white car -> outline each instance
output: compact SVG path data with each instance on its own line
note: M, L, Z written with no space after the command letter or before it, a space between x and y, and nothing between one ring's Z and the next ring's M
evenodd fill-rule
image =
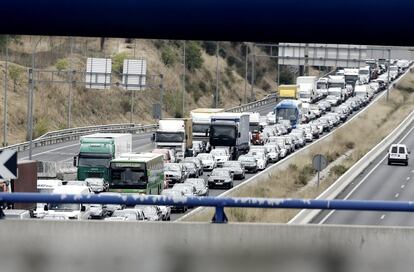
M138 209L125 209L121 210L117 210L113 213L111 217L108 217L103 220L105 221L141 221L145 220L145 217L143 211Z
M213 155L206 153L201 153L197 155L197 159L198 157L201 161L203 166L204 171L211 171L215 168L217 167L217 163Z
M408 151L406 145L402 144L392 144L389 150L388 159L388 165L390 165L393 163L402 163L406 165L407 166L408 164L410 151Z
M264 170L266 168L267 164L267 162L266 157L264 152L255 151L251 151L246 155L250 155L252 156L256 159L257 163L257 166L259 170Z
M268 152L269 160L274 163L278 161L279 160L280 152L281 154L279 146L276 144L266 144L264 146Z
M210 154L214 157L217 163L217 166L222 166L224 162L228 161L230 159L230 155L228 149L222 148L217 148L212 150L211 150Z

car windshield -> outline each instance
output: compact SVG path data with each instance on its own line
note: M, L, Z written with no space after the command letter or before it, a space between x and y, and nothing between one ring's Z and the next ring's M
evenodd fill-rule
M194 169L195 168L195 164L193 163L182 163L186 168L190 169Z
M227 170L219 169L214 169L211 175L214 176L229 176L229 172Z
M369 71L367 70L359 70L359 74L361 75L365 75L369 74Z
M241 156L240 158L239 156L239 161L254 162L255 162L255 158L250 156Z
M158 131L157 133L156 131L156 141L159 142L183 142L184 140L184 133L182 132L162 132Z
M296 119L296 109L294 108L277 108L276 110L276 114L278 119L280 118L286 120L290 120L291 117Z
M206 133L207 131L207 134L210 128L210 124L193 124L192 129L193 132L202 133Z
M223 166L224 167L228 167L232 168L233 167L240 167L240 164L238 162L234 161L228 161L224 163Z
M168 190L163 190L161 194L162 195L166 196L177 197L182 196L182 194L178 191L170 189Z
M157 211L155 207L153 206L140 206L140 207L144 213L144 214L148 216L149 215L157 215Z
M330 82L329 84L329 88L344 88L345 83L337 82Z
M82 155L80 155L78 163L79 167L108 167L111 159L110 158L100 157L92 158L94 157L82 157Z
M310 93L306 92L300 92L299 95L300 98L310 98Z
M174 164L165 164L164 166L164 170L167 171L180 172L181 170L179 166Z
M227 155L225 151L223 150L217 149L215 149L211 151L210 154L214 156L225 156Z
M196 186L194 187L199 187L204 186L204 180L202 179L188 179L183 183L186 184L190 184Z
M205 154L205 153L203 154L198 154L197 157L203 160L212 160L213 158L213 156L209 154Z
M327 89L327 83L323 82L318 82L317 85L317 89Z

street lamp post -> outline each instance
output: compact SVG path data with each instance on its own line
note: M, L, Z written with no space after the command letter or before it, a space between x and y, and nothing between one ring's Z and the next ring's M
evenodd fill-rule
M4 117L3 132L3 146L7 146L7 128L8 124L7 107L7 91L8 71L8 60L9 56L8 55L8 35L6 35L6 43L5 47L6 52L5 71L4 90L4 102L3 113Z
M216 45L216 84L215 101L215 108L218 108L219 100L219 96L218 98L219 92L219 43L217 40Z
M33 159L32 158L32 152L33 132L33 119L34 97L35 77L34 72L35 74L34 68L35 70L35 55L36 49L42 38L40 37L32 51L32 66L29 72L29 121L28 119L29 127L28 131L29 137L29 160Z

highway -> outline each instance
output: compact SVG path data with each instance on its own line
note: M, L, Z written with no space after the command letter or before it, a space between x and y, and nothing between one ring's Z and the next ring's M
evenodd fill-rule
M342 192L338 199L361 200L378 200L401 201L412 201L414 198L414 165L412 156L408 166L398 165L387 165L387 150L375 159L369 168L364 171L347 189ZM344 211L322 212L311 222L317 224L366 225L393 226L414 226L414 214L410 213L374 212ZM414 127L409 127L397 141L407 145L408 150L414 151Z

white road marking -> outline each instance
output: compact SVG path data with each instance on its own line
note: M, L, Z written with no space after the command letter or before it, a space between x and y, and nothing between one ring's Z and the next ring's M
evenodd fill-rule
M404 189L405 187L405 185L401 185L401 189Z
M372 173L375 169L379 167L386 158L387 160L388 154L381 159L367 175L347 194L343 200L345 200L349 198L365 181ZM328 219L335 211L336 210L332 210L317 224L321 225L324 224ZM404 139L408 137L414 129L414 127L413 127L404 135L398 143L401 143Z
M395 196L395 198L398 198L400 194L398 193L396 193Z
M410 177L407 177L406 179L407 181L410 180Z
M75 143L77 144L68 145L61 147L53 149L38 153L34 154L32 154L32 157L35 157L40 155L49 153L66 148L75 146L79 145L79 143ZM30 158L27 155L26 157L20 158L18 159L22 159L22 160Z
M384 213L380 218L382 221L384 219L386 215Z

